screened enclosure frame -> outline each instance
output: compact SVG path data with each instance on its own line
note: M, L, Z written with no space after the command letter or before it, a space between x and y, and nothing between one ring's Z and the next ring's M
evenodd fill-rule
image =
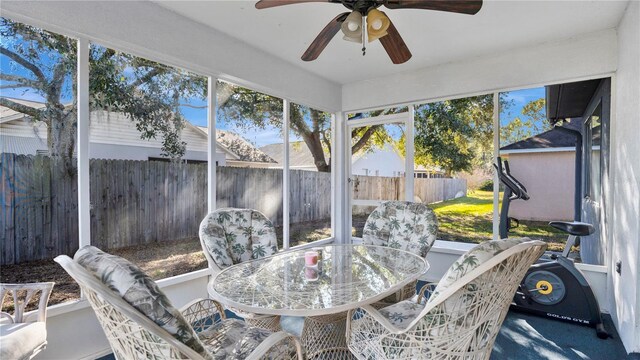
M90 46L92 42L171 66L182 69L207 77L208 82L207 104L207 125L210 134L208 144L208 168L207 172L208 184L207 198L209 211L216 208L215 202L216 166L209 166L214 161L217 102L214 96L218 80L227 82L282 99L285 109L295 100L279 96L277 91L273 91L248 81L219 74L183 63L168 55L147 52L140 49L132 49L96 39L50 28L35 21L32 25L76 39L78 44L77 69L77 116L78 130L77 134L78 198L79 234L78 246L90 245L91 234L90 223L89 172L89 59ZM350 163L348 156L351 150L347 148L348 113L376 110L396 106L408 106L412 124L415 117L414 105L487 94L492 91L494 99L494 158L499 155L499 96L501 92L520 90L528 88L609 77L611 81L611 87L615 88L616 74L611 72L603 74L569 78L557 81L459 94L428 99L420 99L402 103L390 104L367 108L333 111L312 105L306 106L331 113L331 131L333 142L331 152L331 236L302 246L311 246L335 241L339 243L351 242L350 214L349 203L350 189L347 181ZM284 146L285 158L283 166L283 236L283 246L289 249L289 209L288 202L296 199L290 199L289 184L288 150L289 140L289 112L285 110L283 114ZM493 235L497 239L499 193L496 174L494 172L494 188ZM413 125L409 134L407 144L413 140ZM615 118L615 107L611 106L610 118ZM407 147L407 154L413 156L413 146ZM616 94L612 92L611 97L613 103Z

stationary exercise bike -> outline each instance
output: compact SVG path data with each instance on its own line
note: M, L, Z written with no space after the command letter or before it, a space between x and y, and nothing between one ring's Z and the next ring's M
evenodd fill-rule
M568 257L572 246L579 245L579 237L591 235L595 230L591 224L580 222L551 221L548 225L569 234L564 250L560 255L549 252L545 253L535 264L531 266L518 288L511 307L514 310L551 318L595 327L597 336L602 339L610 337L604 328L598 303L590 286L582 274L575 266L573 261ZM508 162L498 157L495 166L500 180L505 186L500 216L499 234L502 239L506 239L510 229L519 225L518 220L508 216L510 202L514 200L528 200L529 196L525 187L511 175Z

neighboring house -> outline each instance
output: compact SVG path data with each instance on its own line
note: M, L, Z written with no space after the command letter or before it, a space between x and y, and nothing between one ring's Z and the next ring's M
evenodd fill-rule
M386 145L382 148L375 148L367 152L361 152L353 156L352 171L353 175L396 177L400 177L405 175L405 158L389 145ZM289 164L291 169L317 171L312 154L306 144L302 141L290 142L289 155ZM259 149L275 160L282 168L283 158L283 144L279 143L264 146ZM442 177L442 172L428 169L419 165L414 168L415 177L419 178L436 177ZM329 154L325 152L325 156L328 158Z
M545 132L505 146L500 148L500 155L509 161L511 174L525 186L530 197L528 201L517 200L511 203L509 215L520 220L550 221L555 220L572 220L574 216L574 203L575 149L576 139L574 135L558 127L557 127ZM564 127L578 129L576 120Z
M90 115L90 158L107 159L148 160L157 160L164 159L161 148L162 144L161 139L142 140L133 120L123 113L100 111L92 111ZM4 107L0 107L0 143L2 152L31 155L48 153L47 138L47 126L42 122L32 123L26 115ZM220 165L250 167L268 167L276 162L236 134L225 131L217 130L217 139L216 162ZM186 151L182 159L186 161L207 161L207 133L206 128L198 127L186 122L181 134L181 138L186 144ZM44 103L15 99L11 99L22 104L36 108L44 108Z
M304 141L292 141L289 145L289 165L290 169L313 171L317 171L312 154L308 147ZM282 143L261 146L259 149L277 162L276 168L277 167L282 169L284 156L284 147ZM325 158L329 159L330 155L325 151Z
M267 168L278 167L276 160L275 160L253 145L248 141L236 133L219 129L216 129L216 135L218 146L235 155L233 159L227 158L227 166L246 167L252 167ZM198 126L197 128L205 135L205 140L208 135L208 131L207 127L202 127ZM206 146L205 148L205 155L206 153Z
M405 175L405 158L397 152L392 146L386 144L381 148L374 147L369 151L361 151L353 155L352 162L351 171L353 175L375 176L392 177L401 177Z

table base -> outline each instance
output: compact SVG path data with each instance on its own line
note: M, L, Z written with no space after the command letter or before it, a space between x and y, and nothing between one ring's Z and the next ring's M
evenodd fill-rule
M301 342L306 352L308 359L328 359L347 360L356 359L349 350L346 341L346 324L347 312L334 314L308 317L304 319L304 327L301 336Z
M247 322L250 326L268 330L274 332L281 331L282 329L280 325L280 316L272 316L270 315L264 316L259 315L255 317L247 317L243 319Z

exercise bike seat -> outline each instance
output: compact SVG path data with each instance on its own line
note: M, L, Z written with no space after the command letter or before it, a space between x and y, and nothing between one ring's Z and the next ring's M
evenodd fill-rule
M577 236L587 236L593 234L595 230L594 226L588 223L573 221L574 222L558 221L553 221L548 224L557 229L572 235Z

